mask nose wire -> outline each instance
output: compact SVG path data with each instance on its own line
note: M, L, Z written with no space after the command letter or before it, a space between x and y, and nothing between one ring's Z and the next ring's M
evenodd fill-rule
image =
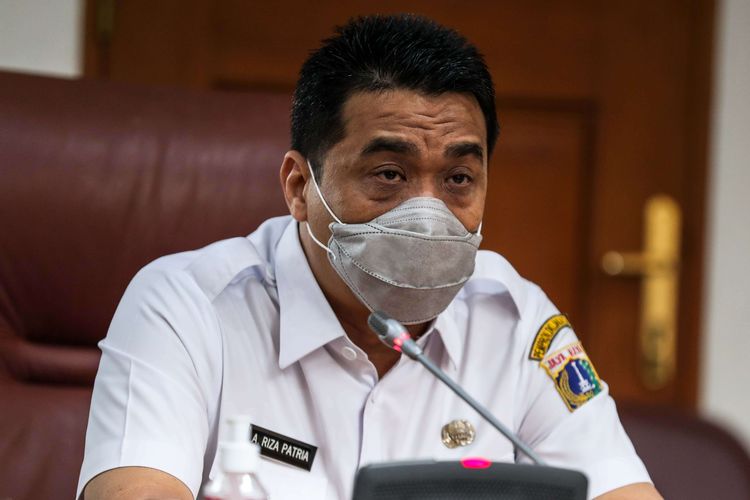
M342 223L329 207L321 193L315 178L311 164L308 159L307 163L310 175L312 179L317 193L324 206L335 221L342 225ZM336 260L336 256L334 252L316 238L311 229L309 222L305 221L305 226L309 235L315 243L329 254L333 260Z

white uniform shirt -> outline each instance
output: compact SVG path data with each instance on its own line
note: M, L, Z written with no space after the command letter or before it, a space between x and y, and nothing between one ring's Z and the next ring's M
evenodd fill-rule
M217 442L227 415L250 414L255 425L318 447L310 472L265 458L259 475L275 499L350 499L356 469L368 463L410 459L458 459L472 455L510 463L514 458L512 445L423 367L404 356L380 381L366 354L348 339L312 274L299 241L296 222L286 217L269 220L248 237L220 241L205 248L160 258L139 272L127 289L101 347L103 355L95 383L78 492L97 474L119 466L142 466L160 469L182 480L195 495L213 470ZM590 497L627 484L650 479L622 428L607 388L571 413L542 363L529 359L530 348L542 324L558 312L538 287L521 278L500 255L480 250L474 274L450 306L418 341L427 355L551 465L581 470L588 476ZM456 419L467 419L476 428L476 439L468 446L449 449L441 441L441 427ZM577 341L574 331L565 327L554 337L549 353Z

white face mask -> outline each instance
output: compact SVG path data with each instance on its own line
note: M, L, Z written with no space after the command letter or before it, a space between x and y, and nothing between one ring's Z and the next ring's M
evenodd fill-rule
M304 224L313 241L328 253L330 263L342 279L365 306L372 311L381 310L404 324L421 323L433 319L447 307L473 273L476 253L481 241L481 224L477 233L470 233L441 200L430 197L411 198L369 222L354 224L344 223L334 214L323 197L308 160L308 167L317 193L326 209L335 221L329 224L331 236L326 247L313 234L308 223Z

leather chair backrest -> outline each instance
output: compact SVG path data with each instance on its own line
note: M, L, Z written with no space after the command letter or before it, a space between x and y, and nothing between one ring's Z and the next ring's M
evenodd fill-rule
M722 428L698 416L675 410L622 405L620 412L621 420L637 451L646 466L655 485L665 499L700 500L715 498L725 500L750 500L750 456L737 439Z
M287 213L277 174L284 153L289 147L290 95L277 93L225 93L144 87L83 80L69 80L0 73L0 430L0 498L72 498L80 464L91 386L100 359L96 343L104 337L116 306L130 279L143 265L162 255L200 247L218 239L247 234L266 218Z

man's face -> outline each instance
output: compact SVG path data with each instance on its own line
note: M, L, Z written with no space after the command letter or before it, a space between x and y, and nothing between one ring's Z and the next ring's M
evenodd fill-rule
M326 153L320 188L330 207L343 222L352 223L369 221L410 198L422 196L438 198L444 202L469 231L476 231L482 218L487 187L487 144L484 117L478 104L472 95L453 93L430 96L408 90L394 90L385 92L365 92L354 94L344 105L342 116L345 127L345 137ZM327 226L332 220L308 181L307 187L308 221L314 233L326 241L330 233Z

